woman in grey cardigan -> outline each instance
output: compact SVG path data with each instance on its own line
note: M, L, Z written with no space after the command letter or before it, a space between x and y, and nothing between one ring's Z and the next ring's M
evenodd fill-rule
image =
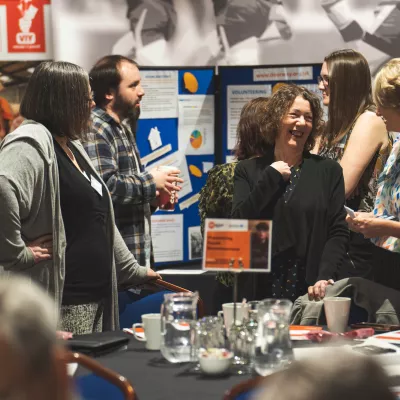
M21 113L27 120L16 130L5 138L0 145L0 266L4 272L22 273L41 283L54 297L60 311L61 329L75 333L119 329L117 285L121 283L142 283L149 279L159 278L158 274L139 265L127 248L115 226L111 199L106 186L96 172L79 141L81 134L87 130L91 109L94 104L91 97L88 75L83 69L73 64L64 62L44 62L36 68L30 80L21 105Z

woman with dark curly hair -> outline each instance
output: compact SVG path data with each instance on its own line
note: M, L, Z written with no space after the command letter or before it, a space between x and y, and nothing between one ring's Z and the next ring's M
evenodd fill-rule
M335 279L335 274L347 250L348 238L348 231L345 220L344 199L344 182L342 169L338 163L310 153L323 126L322 109L318 97L305 88L291 84L283 86L270 98L264 119L265 138L269 145L260 157L240 161L235 168L232 216L236 218L273 220L272 239L272 273L261 276L257 279L254 298L258 299L269 297L294 299L307 292L307 287L321 289L312 295L323 298L325 285L313 286L318 281L327 282L331 279Z

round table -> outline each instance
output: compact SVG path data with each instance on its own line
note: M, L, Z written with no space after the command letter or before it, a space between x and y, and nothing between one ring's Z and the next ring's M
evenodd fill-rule
M102 365L113 370L126 377L134 387L140 400L152 400L187 399L194 400L198 399L205 400L222 399L226 390L241 382L250 379L253 375L230 375L214 377L204 375L200 372L194 370L195 363L173 364L164 359L159 351L150 351L145 349L144 343L131 338L127 349L121 350L96 358ZM85 373L79 367L77 373L79 375Z

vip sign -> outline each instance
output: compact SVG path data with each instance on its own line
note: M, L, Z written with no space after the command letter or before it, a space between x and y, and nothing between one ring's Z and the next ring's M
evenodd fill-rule
M50 4L50 0L0 0L1 3L5 4L7 9L6 13L7 17L7 35L8 53L46 53L44 5Z

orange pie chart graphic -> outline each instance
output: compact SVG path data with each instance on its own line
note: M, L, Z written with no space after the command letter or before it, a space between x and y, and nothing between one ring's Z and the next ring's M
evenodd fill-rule
M191 133L190 140L191 145L194 149L198 149L202 146L203 140L203 138L201 132L197 130L195 130Z

